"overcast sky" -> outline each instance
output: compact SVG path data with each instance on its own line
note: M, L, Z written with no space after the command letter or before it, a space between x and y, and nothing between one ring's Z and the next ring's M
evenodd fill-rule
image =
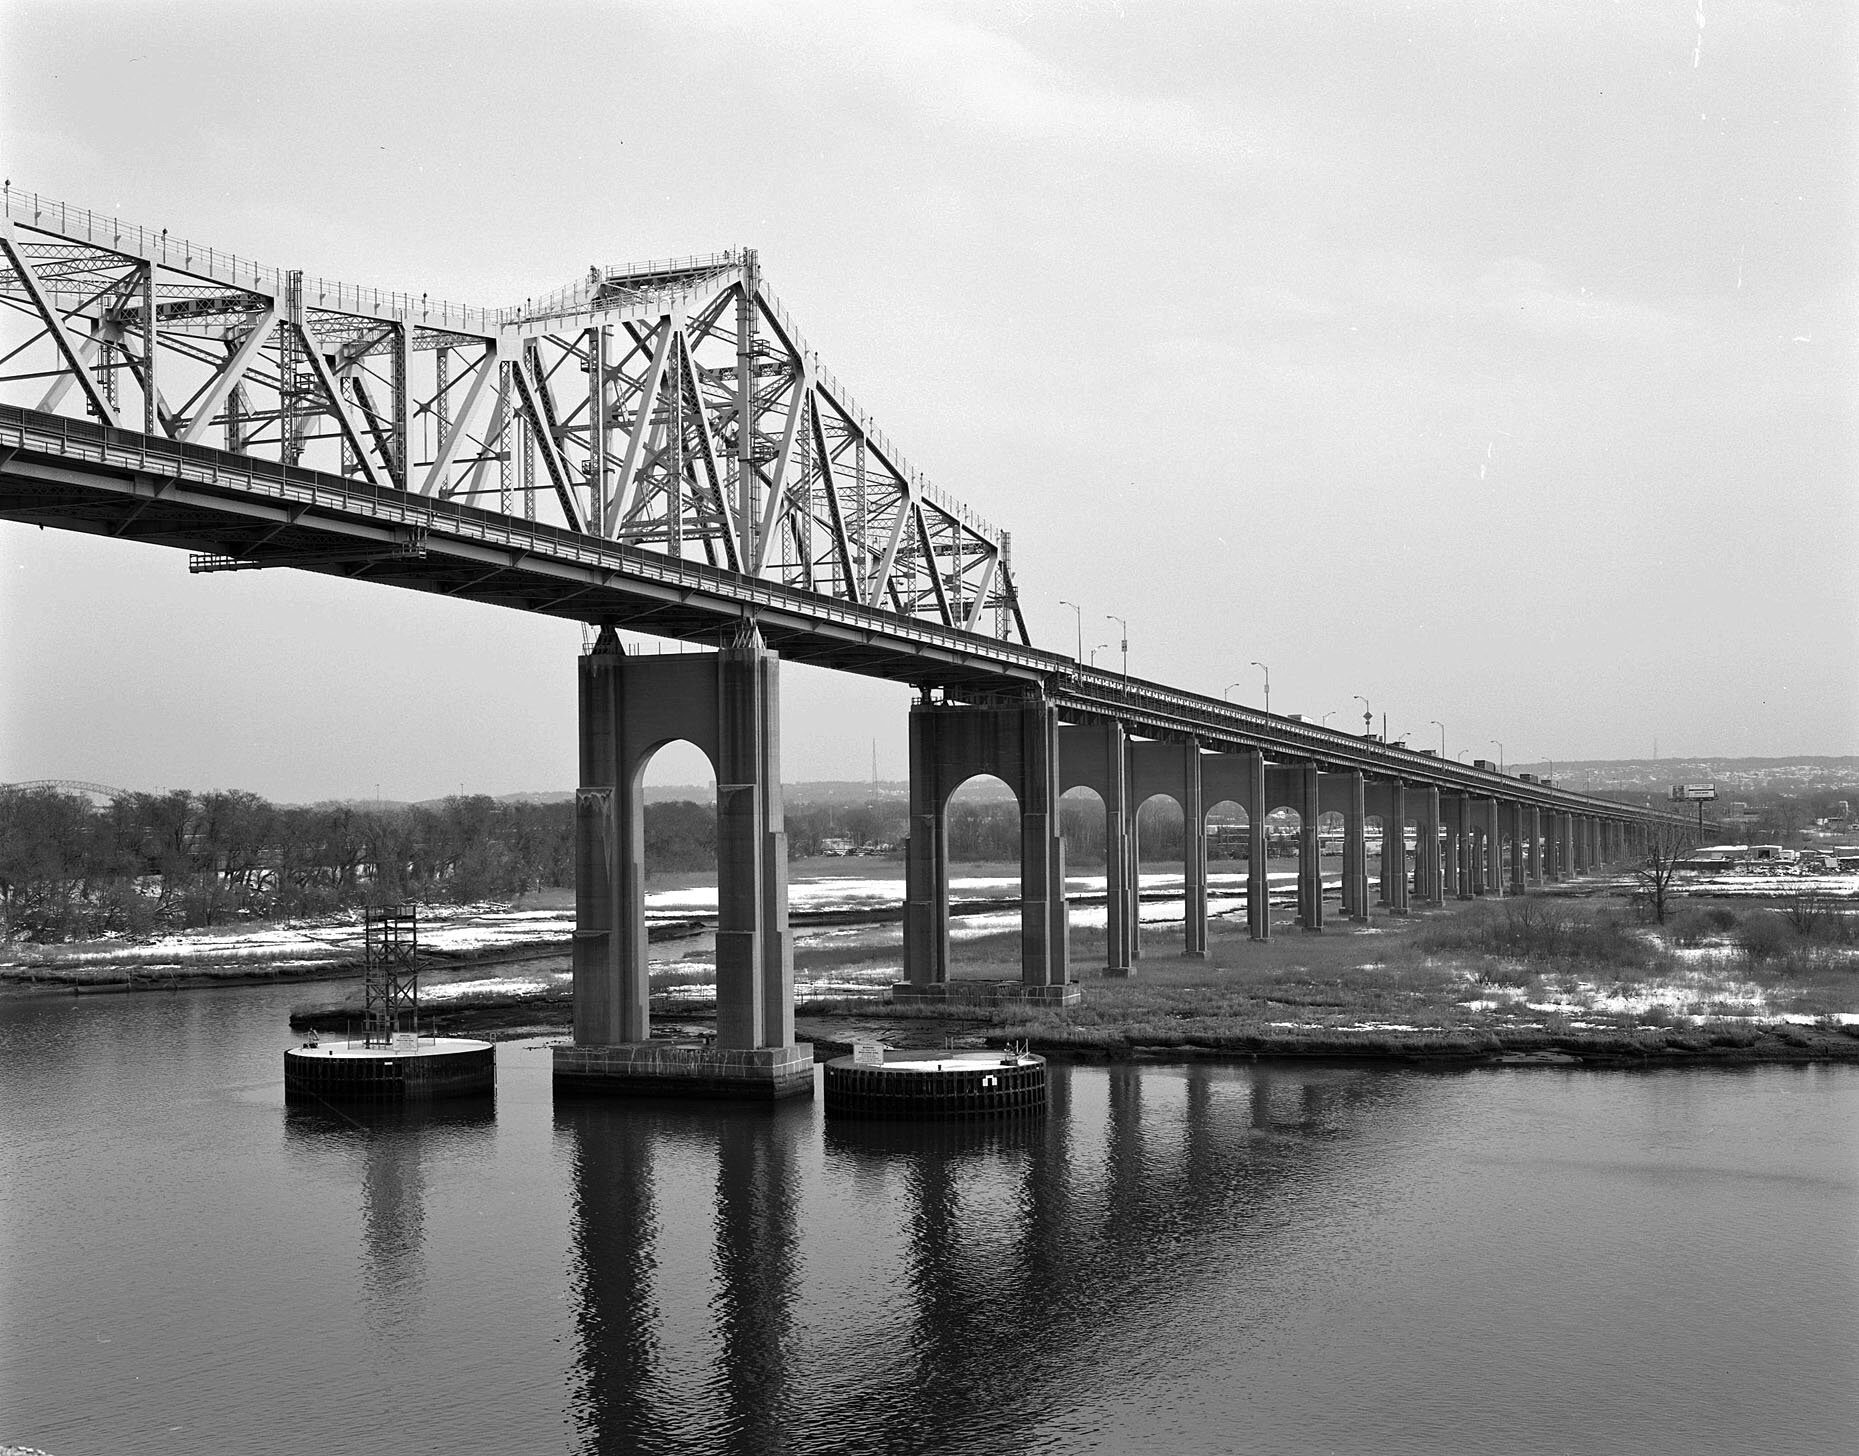
M1511 760L1859 752L1859 476L1855 470L1855 32L1851 5L1750 0L1195 4L808 5L0 4L0 156L11 183L311 274L495 305L553 288L602 263L746 244L824 359L933 481L1011 532L1025 615L1039 645L1072 651L1078 600L1087 654L1128 618L1132 673L1258 704L1265 661L1275 709L1360 727L1360 693L1395 734ZM132 787L245 787L279 799L569 788L575 780L574 624L284 571L188 577L182 553L0 525L0 779L79 778ZM790 669L784 676L787 778L854 778L903 776L907 693L861 680Z

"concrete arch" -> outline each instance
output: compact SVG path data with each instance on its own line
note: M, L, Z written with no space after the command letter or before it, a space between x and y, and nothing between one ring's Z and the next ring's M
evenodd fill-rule
M1062 842L1058 820L1061 767L1059 729L1054 708L1038 698L987 706L962 706L923 700L912 708L910 720L910 830L907 844L904 949L906 995L945 995L949 969L947 809L955 790L976 775L992 775L1010 788L1019 808L1022 994L1060 1000L1069 974Z
M1020 854L1020 822L1023 816L1020 800L1012 785L992 772L976 772L948 786L940 807L948 853L942 868L946 886L952 864L982 864L1017 861ZM973 949L963 955L957 949L972 936L972 923L958 916L950 927L950 965L977 959ZM1017 924L1005 933L1010 950L1004 953L1011 962L1018 964L1021 928ZM961 842L966 837L972 842L965 852ZM956 924L963 924L964 934L956 935Z
M1271 924L1265 829L1266 802L1269 796L1266 762L1258 750L1244 750L1240 752L1205 754L1198 765L1203 801L1235 804L1247 815L1248 827L1247 917L1249 937L1256 941L1270 940Z
M1135 800L1130 817L1130 899L1131 955L1133 961L1142 958L1144 934L1141 915L1143 863L1167 862L1167 850L1151 845L1150 840L1164 841L1165 822L1179 816L1180 862L1183 866L1184 908L1183 955L1193 958L1205 953L1204 924L1196 927L1193 906L1197 886L1200 902L1204 905L1205 863L1205 836L1197 842L1183 803L1183 794L1169 789L1159 789ZM1197 947L1195 934L1197 927L1202 933Z
M626 654L612 629L604 629L580 669L581 772L575 812L577 924L574 946L574 1040L577 1047L645 1045L650 1037L644 898L643 781L652 756L673 742L686 741L706 756L717 778L718 905L717 958L718 1047L736 1052L792 1047L792 943L787 921L786 840L779 770L779 706L777 660L747 625L723 652L650 657Z
M1268 817L1281 808L1293 811L1299 822L1297 845L1298 873L1298 920L1301 928L1310 933L1323 929L1322 883L1317 838L1317 821L1321 811L1321 772L1315 761L1295 764L1265 766L1260 802Z

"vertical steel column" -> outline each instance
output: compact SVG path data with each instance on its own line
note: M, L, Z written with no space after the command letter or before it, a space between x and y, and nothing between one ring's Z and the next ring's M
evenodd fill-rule
M1523 895L1526 889L1526 809L1520 802L1513 801L1509 806L1512 825L1512 847L1509 884L1510 892L1515 895Z
M1410 913L1410 887L1406 858L1406 785L1398 778L1391 781L1387 789L1388 813L1384 816L1382 870L1389 908L1396 916Z
M403 491L412 489L412 455L410 437L410 408L412 336L411 326L404 322L393 325L390 337L391 365L391 417L390 422L392 459L387 463L391 478Z
M1485 799L1481 816L1485 835L1485 851L1483 859L1485 892L1501 897L1504 892L1501 856L1501 837L1498 801L1494 798Z
M144 433L155 434L159 424L158 408L157 361L158 329L154 262L149 262L141 270L142 313L141 348L143 359Z
M607 354L608 326L596 324L587 329L588 403L588 455L586 464L588 499L586 518L590 532L610 538L615 532L609 519L607 434L610 421L607 404L608 359Z
M434 423L435 440L431 456L435 461L444 457L451 430L450 372L451 348L441 343L433 350L435 389L431 417ZM447 493L447 486L441 481L434 486L435 493L442 496Z
M756 299L759 289L758 254L753 250L744 250L737 306L736 455L740 562L746 571L759 558L756 539L760 510L756 486L755 445L756 428L754 350L756 326Z

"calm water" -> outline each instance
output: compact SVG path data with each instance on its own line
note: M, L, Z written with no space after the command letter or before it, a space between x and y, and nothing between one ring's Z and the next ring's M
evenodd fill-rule
M1620 1073L1529 1070L1445 1074L1290 1066L1061 1070L1046 1124L1000 1135L877 1134L825 1126L818 1105L735 1111L553 1102L540 1044L503 1045L495 1109L360 1123L283 1109L284 1010L313 987L0 1002L0 1437L68 1456L139 1452L575 1451L1191 1452L1852 1451L1859 1440L1859 1068Z

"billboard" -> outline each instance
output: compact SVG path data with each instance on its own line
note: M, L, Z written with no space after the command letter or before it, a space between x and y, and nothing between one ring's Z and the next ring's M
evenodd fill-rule
M1717 798L1715 784L1673 784L1671 791L1671 799L1675 802L1700 802L1713 801Z

